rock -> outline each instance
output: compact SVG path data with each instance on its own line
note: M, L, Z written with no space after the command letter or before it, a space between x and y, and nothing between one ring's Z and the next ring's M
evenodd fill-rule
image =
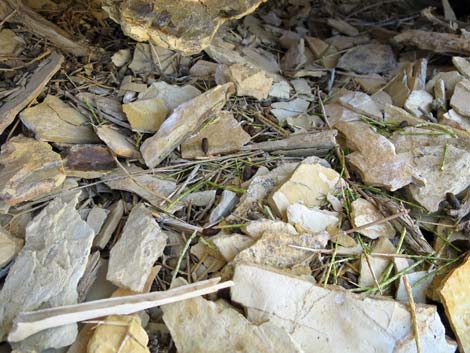
M6 265L16 256L23 246L24 240L13 236L8 233L3 227L0 227L0 268L2 268Z
M271 97L283 99L288 99L290 98L290 94L291 88L288 82L283 80L284 81L277 82L273 84L268 95Z
M258 239L266 232L271 233L284 233L292 235L298 235L297 231L291 224L280 221L276 221L264 219L257 221L252 221L246 224L244 230L243 228L244 233L251 237L251 238Z
M19 55L22 51L25 45L25 41L20 37L15 34L15 32L9 29L2 29L0 32L0 56L9 56L13 57Z
M220 26L226 21L240 18L252 12L261 4L264 0L249 0L223 1L211 3L202 3L186 0L175 3L162 0L152 3L153 6L137 1L119 1L107 0L102 3L106 11L114 21L120 23L124 33L134 39L141 42L149 40L159 46L180 51L187 55L197 54L208 46Z
M0 170L0 200L9 205L16 205L22 202L47 195L58 187L64 182L66 177L63 170L60 155L52 150L52 148L48 143L21 136L17 136L12 138L2 146L0 154L0 164L2 168Z
M213 224L217 222L229 214L238 202L238 198L235 192L228 190L223 190L221 198L218 204L212 211L209 216L209 224Z
M30 311L77 303L77 285L84 272L92 243L94 232L81 218L75 207L78 201L79 193L74 193L71 198L68 194L68 200L57 198L50 202L27 226L25 245L18 255L10 271L0 294L0 302L4 304L0 305L0 340L3 340L11 328L14 317L20 312ZM19 351L41 351L48 348L59 348L72 344L77 334L77 324L72 324L40 332L12 346Z
M157 97L151 99L139 100L131 103L125 104L122 107L132 128L133 131L152 133L156 132L160 127L168 115L169 110L165 103L162 99Z
M98 235L110 212L109 210L96 206L92 208L88 214L87 219L87 223L94 231L95 235Z
M413 90L407 99L404 104L404 108L413 115L417 117L423 117L425 113L430 113L432 109L433 96L424 90Z
M116 163L112 155L107 147L103 145L93 145L81 144L79 145L74 145L66 151L64 161L65 173L69 176L91 179L101 177L116 167Z
M467 58L454 56L452 59L453 64L456 68L466 79L470 79L470 63Z
M173 181L159 177L157 174L149 173L134 165L125 169L118 168L113 172L103 178L104 182L112 189L126 191L134 193L141 197L156 207L160 207L160 204L167 199L170 194L176 190L176 183Z
M304 39L300 38L300 39L296 40L295 44L291 45L284 56L282 57L281 62L281 69L284 71L297 70L304 65L307 61L305 50L305 44Z
M310 104L309 102L303 99L299 98L295 98L294 100L287 102L276 102L271 105L272 109L271 111L273 115L277 118L281 126L285 125L286 119L289 117L296 116L303 113L306 113Z
M384 111L384 121L397 124L398 125L405 120L410 126L414 126L418 124L423 123L423 120L409 113L405 110L401 108L394 106L386 103Z
M336 288L328 288L315 284L310 280L301 278L259 266L244 264L235 267L234 279L235 284L231 289L231 300L244 306L248 314L248 318L252 323L269 322L287 330L305 353L354 352L380 352L411 353L416 351L412 322L408 306L386 298L369 298ZM445 337L445 328L441 322L435 306L417 305L416 311L419 324L420 338L423 352L432 353L453 353L456 348L455 343Z
M457 71L449 71L447 72L440 72L433 77L432 79L427 82L426 87L426 91L432 93L434 88L435 83L439 80L443 80L445 84L446 98L450 99L454 93L455 87L464 77Z
M200 59L192 66L190 70L190 74L192 77L196 77L204 79L208 79L209 78L214 77L218 65L219 64L201 59Z
M337 67L349 71L353 71L362 74L368 74L388 72L394 69L397 65L394 54L391 47L389 45L377 44L366 44L362 45L359 45L347 51L339 60Z
M340 56L337 49L333 44L327 43L320 38L307 36L306 35L305 40L313 55L316 60L320 62L320 64L326 68L332 69L336 67Z
M170 113L180 105L200 95L201 91L195 87L191 85L179 86L175 85L171 85L163 81L158 81L153 83L143 92L139 95L139 99L144 100L156 98L161 98L166 106L170 111Z
M227 262L231 262L241 251L246 249L251 246L256 242L252 237L236 233L228 234L224 233L220 233L215 236L211 238L212 243L214 244Z
M470 117L465 117L461 115L451 108L447 113L443 114L439 121L442 124L448 125L458 129L470 132Z
M131 57L131 53L130 49L122 49L113 54L112 59L113 64L117 67L121 67L128 63Z
M338 225L339 220L336 212L327 211L316 208L309 208L299 203L291 204L287 209L287 218L289 223L294 225L298 232L305 232L318 233L327 230L327 228Z
M307 80L303 79L294 79L296 80L292 80L291 83L295 90L297 94L302 95L311 96L312 94L312 89L309 84Z
M332 37L325 39L325 42L332 45L340 51L351 48L358 45L365 44L370 42L370 37L367 35L359 35L354 37L337 35Z
M396 43L411 46L415 46L420 49L432 51L438 53L454 53L466 55L470 55L470 47L468 43L468 39L464 36L459 34L440 32L433 32L421 30L406 30L393 37L393 41Z
M381 121L382 119L382 114L379 108L369 95L358 91L354 91L341 96L339 99L339 103L345 107L355 112L366 116L374 120Z
M372 94L376 92L381 89L380 88L384 87L387 82L381 75L376 74L372 74L362 77L355 77L354 79L361 87L366 93L371 94Z
M413 167L409 161L410 157L404 150L403 153L396 153L394 144L383 136L373 131L368 124L361 122L347 122L341 121L334 126L345 136L347 144L354 152L348 155L347 158L352 167L358 171L364 183L371 185L381 186L391 191L399 189L411 183L415 182L422 183L423 179Z
M329 103L325 105L325 111L327 115L330 124L333 128L337 122L342 121L361 121L361 115L349 109L348 109L337 103Z
M148 342L147 333L141 325L141 321L138 314L128 316L120 315L114 315L106 317L103 322L95 328L88 342L86 353L115 353L119 351L121 353L151 353L147 346Z
M408 278L412 291L412 295L415 303L419 303L426 304L426 293L433 280L434 276L433 274L426 271L419 271L406 274ZM409 299L404 283L403 276L400 279L398 288L396 294L396 299L401 302L408 303Z
M155 135L144 141L141 148L141 152L146 164L150 168L154 168L179 145L199 128L210 117L222 109L233 90L233 83L229 83L216 87L185 103L180 105L165 121Z
M239 151L241 147L250 141L251 137L249 134L244 131L240 124L234 117L232 113L227 111L219 112L213 121L205 126L197 133L186 140L181 146L181 153L183 158L188 159L202 157ZM207 153L204 152L202 148L202 140L207 138L208 146Z
M357 227L383 219L384 217L376 207L372 203L365 199L359 198L351 203L351 218L353 226ZM371 239L375 239L382 237L390 239L395 236L396 232L391 223L387 222L379 224L373 225L366 228L360 229L357 232Z
M222 346L224 351L229 352L260 353L283 353L287 352L298 353L302 352L292 340L287 331L267 322L259 325L252 324L241 314L223 301L212 302L199 297L177 303L162 306L163 314L163 319L169 330L179 353L219 353ZM179 279L179 283L184 282Z
M152 73L162 75L174 75L176 72L178 63L180 56L172 50L156 45L152 45L141 43L136 43L132 61L128 66L135 75L147 75Z
M360 274L358 283L360 287L365 288L375 288L377 285L375 279L380 283L380 280L384 272L390 263L391 259L389 258L370 255L369 256L367 261L366 255L361 255L360 266ZM391 254L395 254L396 250L392 243L386 238L379 238L374 244L371 253Z
M464 79L456 84L454 92L450 101L450 104L455 111L464 116L470 118L470 108L468 104L470 97L470 80Z
M124 203L121 199L112 204L109 210L109 214L104 223L100 228L99 234L97 232L93 242L93 247L100 249L104 249L111 238L114 232L117 228L119 223L124 215ZM92 216L94 218L99 218L96 216ZM89 217L93 214L90 212Z
M166 245L168 237L160 228L152 216L152 212L142 204L135 205L129 215L123 230L121 236L115 245L111 248L108 270L106 278L114 284L122 288L127 288L136 292L143 291L146 281L156 260L161 256Z
M122 134L116 129L110 126L104 125L96 127L96 132L99 138L115 153L119 156L127 158L139 159L141 157L140 152L136 149L135 144L131 142L131 138L126 136Z
M248 96L260 100L267 98L272 86L273 79L267 76L265 72L259 69L246 64L235 64L228 66L226 73L227 79L235 84L236 88L236 96Z
M279 216L286 217L287 208L294 203L301 202L308 207L316 207L320 206L328 193L332 193L335 189L340 178L339 174L334 170L323 166L319 164L307 164L301 163L295 170L286 181L271 194L268 201L272 208Z
M335 29L336 30L342 33L353 37L359 35L359 31L357 29L347 22L343 20L339 19L329 18L327 21L328 25Z
M25 109L20 115L22 123L29 129L34 132L36 138L40 140L59 143L75 143L79 144L94 143L99 141L98 137L94 133L89 120L78 111L68 105L57 97L48 95L41 104Z
M468 295L468 279L470 275L470 258L468 255L461 264L447 275L440 287L439 294L441 301L444 305L445 310L452 327L453 331L457 338L459 344L459 348L462 353L466 353L470 352L470 336L468 333L470 329L470 322L468 321L470 304L470 298Z

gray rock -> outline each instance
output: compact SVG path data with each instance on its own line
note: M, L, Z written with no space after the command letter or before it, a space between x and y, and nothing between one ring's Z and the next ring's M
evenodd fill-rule
M56 198L29 223L26 229L26 242L10 271L0 295L0 340L3 340L10 329L14 318L20 312L72 304L77 303L77 285L85 270L87 259L91 248L94 231L81 218L75 207L78 201L79 194L77 193L66 201L60 198ZM20 351L28 350L39 351L49 348L59 348L72 344L77 334L77 324L72 324L37 333L29 338L13 346Z
M221 199L219 203L212 211L209 217L209 224L215 223L222 218L228 215L235 206L238 201L237 194L229 190L224 190L222 194Z
M138 204L132 210L124 227L121 237L111 250L110 255L107 277L106 278L117 286L130 289L136 292L142 292L149 276L153 265L157 259L161 256L166 245L168 237L160 228L152 216L152 212L142 204Z
M361 74L368 74L386 72L395 68L397 64L392 49L389 45L375 44L366 44L354 47L344 54L340 59L338 63L338 68L350 71L354 71Z

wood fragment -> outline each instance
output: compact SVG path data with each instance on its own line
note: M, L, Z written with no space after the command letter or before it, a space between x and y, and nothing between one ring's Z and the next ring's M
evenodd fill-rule
M399 34L392 39L398 43L415 46L424 50L428 50L439 53L455 53L465 55L470 55L470 42L466 37L454 34L435 32L430 32L419 30L409 30Z
M403 279L408 297L409 301L411 319L412 319L414 335L416 344L417 352L418 353L422 353L419 330L418 325L416 312L416 308L413 296L412 291L407 275L403 275Z

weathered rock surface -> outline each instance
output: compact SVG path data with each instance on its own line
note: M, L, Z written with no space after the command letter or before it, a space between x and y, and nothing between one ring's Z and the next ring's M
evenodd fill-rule
M235 84L236 88L236 96L248 96L253 97L259 100L266 99L272 87L273 79L267 76L264 71L246 64L235 64L228 66L225 72L227 79Z
M464 79L456 84L454 92L451 99L450 104L455 111L462 115L466 117L470 117L470 108L468 104L470 97L470 80Z
M360 261L360 274L358 283L360 287L371 287L373 288L377 286L376 279L380 284L380 280L384 272L391 261L390 258L375 256L369 256L366 258L367 255L363 254ZM395 254L396 250L390 240L386 238L379 238L373 245L371 253L391 254Z
M75 304L77 300L77 284L84 272L92 243L94 232L81 218L75 207L78 201L79 193L72 196L68 196L68 200L57 198L50 202L28 225L26 231L26 242L15 261L10 271L0 294L0 340L3 340L10 329L14 318L19 312L71 304ZM41 351L47 348L58 348L72 344L77 334L77 328L76 323L43 331L15 345L20 351Z
M104 125L96 127L96 132L99 137L116 155L127 158L131 158L138 159L142 157L140 153L132 142L130 138L122 134L116 129L110 126Z
M155 135L144 141L141 148L141 152L146 164L150 168L154 168L179 145L199 128L210 117L222 109L231 93L233 93L233 83L227 83L216 87L187 102L180 105L165 121Z
M359 45L347 51L340 59L338 63L338 67L345 70L352 71L362 74L369 74L385 72L392 70L396 67L397 63L392 49L389 45L375 44L366 44L364 45Z
M352 202L351 207L351 217L354 228L383 219L384 217L372 203L364 199L360 198ZM373 225L366 228L360 229L357 232L371 239L375 239L380 237L393 238L396 232L391 223L386 222L379 224Z
M106 278L117 286L139 292L143 290L148 277L155 262L162 254L167 242L168 237L160 228L152 216L152 212L142 204L137 204L132 210L128 218L118 242L111 249L107 275Z
M82 144L99 142L98 138L95 134L88 119L79 112L55 96L48 95L42 103L27 109L23 111L20 115L21 120L26 127L34 132L36 138L40 140L61 143L73 143Z
M171 85L163 81L153 82L143 93L139 94L139 99L144 100L156 98L162 99L164 103L168 108L170 113L180 105L200 95L202 92L195 87L191 85L179 86L175 85Z
M218 250L222 255L227 262L231 261L242 251L253 245L255 241L252 237L236 233L229 234L221 233L211 238L211 240Z
M296 98L288 102L276 102L271 105L272 109L271 111L273 115L277 118L281 126L285 125L287 117L291 117L296 116L300 114L306 113L310 104L308 101L301 98Z
M268 323L257 325L251 323L242 315L223 301L212 302L200 297L162 306L164 322L168 327L179 353L218 353L222 350L228 352L261 353L301 353L302 351L285 330ZM181 279L179 283L184 283Z
M379 108L369 95L359 91L353 91L355 92L350 92L344 95L339 98L339 103L345 107L357 113L378 121L382 121L382 114Z
M406 275L408 277L409 283L411 287L413 299L414 299L415 303L426 303L426 293L433 280L434 276L433 274L426 271L419 271L417 272L413 272ZM409 303L409 298L404 284L403 275L400 279L399 285L397 289L396 298L397 300L405 303Z
M0 226L0 269L6 265L16 256L23 246L24 242L22 239L13 236L9 234L7 230Z
M423 117L424 113L429 113L432 109L433 96L424 90L413 90L410 94L404 104L404 108L413 115L417 117Z
M12 138L2 146L0 154L0 200L5 202L9 205L15 205L28 200L46 195L62 184L66 177L62 166L62 162L59 154L53 151L51 146L48 143L21 136L17 136Z
M135 0L131 1L113 0L105 0L104 8L113 20L120 23L125 34L138 41L151 41L157 45L166 48L178 50L188 55L196 54L208 46L220 26L226 21L240 18L254 11L264 0L241 0L231 1L227 0L217 1L205 0L197 3L191 0L176 1L156 0L151 3Z
M169 110L164 101L160 98L156 97L156 98L140 100L126 104L122 106L124 113L125 113L133 131L152 133L156 132L167 117Z
M301 347L305 353L318 353L341 352L347 353L364 352L411 353L416 351L413 328L408 306L391 300L369 298L354 294L344 290L324 288L308 280L252 265L241 264L236 267L234 278L235 286L231 288L232 300L246 307L249 321L256 323L268 321L288 331L292 337ZM435 306L417 305L417 315L423 352L438 353L453 353L456 348L455 343L445 338L445 330Z
M321 210L317 208L311 208L299 203L291 204L287 209L287 218L289 223L294 225L299 232L307 232L318 233L325 230L329 227L337 225L339 221L337 212Z

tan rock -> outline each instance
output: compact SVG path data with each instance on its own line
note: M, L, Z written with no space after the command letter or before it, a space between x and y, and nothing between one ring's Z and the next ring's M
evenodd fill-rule
M0 156L0 164L2 167L0 171L0 200L10 205L13 205L49 194L63 183L66 177L62 166L62 162L59 154L53 151L51 146L47 143L24 137L20 135L12 138L2 146Z
M259 100L266 99L271 89L273 83L273 79L267 76L265 72L249 65L243 64L235 64L228 66L226 71L228 80L232 81L236 87L236 96L248 96L253 97Z
M454 110L463 116L470 117L470 108L468 103L470 100L470 80L464 79L456 84L454 92L451 99L450 104Z
M16 256L23 246L24 240L13 236L8 233L3 227L0 227L0 269L6 265Z
M386 84L386 81L381 75L377 74L373 74L362 77L355 77L354 79L361 87L366 93L371 94L375 93L376 92Z
M130 59L131 57L131 53L130 49L122 49L113 54L112 59L113 64L117 67L121 67L125 65Z
M315 59L320 61L320 64L327 68L335 68L338 62L340 55L335 45L326 42L319 38L315 37L306 36L305 40L309 48L313 54Z
M294 203L301 202L308 207L315 207L320 206L328 193L332 193L335 189L340 178L339 174L334 170L323 166L319 164L300 164L288 179L269 196L269 203L273 209L279 216L286 217L287 208Z
M470 117L465 117L461 115L451 108L447 113L443 114L439 121L442 124L448 125L458 129L470 132Z
M410 126L414 126L423 122L423 120L411 114L403 109L393 105L387 104L384 110L384 121L394 123L398 126L402 121L406 121Z
M351 207L351 217L354 228L383 219L384 217L373 204L365 199L360 198L352 202ZM391 223L387 222L370 226L366 228L358 230L357 232L371 239L375 239L380 237L391 238L395 236L396 232Z
M446 94L446 98L449 99L451 98L454 92L455 87L464 77L457 71L448 71L446 72L440 72L428 81L426 85L426 90L431 93L433 92L434 86L438 80L443 80L445 85Z
M454 56L452 59L452 62L457 69L465 78L470 79L470 63L467 58Z
M55 96L48 95L41 104L26 109L20 115L21 120L26 127L34 132L37 139L47 141L61 143L95 143L99 141L98 137L94 133L89 120L79 112Z
M15 32L9 29L4 29L0 31L0 55L5 56L15 56L21 53L25 45L25 41L20 37L15 34Z
M461 265L452 271L444 280L441 286L439 293L441 300L444 305L447 316L450 322L459 344L459 348L462 353L466 353L470 352L470 324L469 320L470 310L470 297L468 294L468 280L470 277L470 258L468 255Z
M252 237L236 233L229 234L221 233L211 238L212 243L214 244L227 262L232 261L241 251L246 249L253 245L255 241Z
M339 98L339 103L345 107L359 114L361 114L378 121L382 121L382 114L379 108L376 103L372 100L370 96L362 92L357 91L353 92L350 92L344 95Z
M423 117L424 113L429 113L432 109L433 96L424 90L413 90L405 102L404 107L410 113L417 117Z
M152 133L157 131L168 115L169 110L164 101L160 98L154 98L152 99L139 100L131 103L125 104L122 107L132 128L133 131L144 132L148 132Z
M260 220L248 222L243 229L244 233L253 238L258 240L262 236L264 232L273 233L284 233L294 235L298 235L298 233L294 227L291 224L280 221L276 221L265 219Z
M299 233L307 232L318 233L326 230L330 227L336 226L339 222L338 213L329 211L321 210L317 208L311 208L299 203L291 204L287 209L287 218L289 223L295 226L295 227Z
M240 124L234 117L232 113L227 111L222 111L216 115L213 121L204 126L199 132L186 140L181 146L182 158L191 158L204 157L210 155L214 155L238 151L241 147L250 141L251 137L249 134L244 131ZM202 144L203 139L207 139L207 151L203 151Z
M142 326L138 314L128 316L116 315L108 316L103 322L95 328L94 332L89 341L87 347L87 353L115 353L119 351L121 353L151 353L147 347L148 341L148 337L146 332Z
M130 138L121 133L116 129L110 126L106 125L96 126L96 132L99 138L115 153L119 156L127 158L139 159L141 156L140 152L137 150L135 145Z
M342 121L361 121L360 114L357 113L343 106L338 103L329 103L325 105L325 110L330 124L333 128L337 122Z
M208 119L214 114L220 111L233 91L234 88L232 83L228 83L221 86L216 87L185 103L180 105L165 121L155 135L144 141L141 148L141 152L146 164L150 168L154 168L165 158L179 145L199 128Z

